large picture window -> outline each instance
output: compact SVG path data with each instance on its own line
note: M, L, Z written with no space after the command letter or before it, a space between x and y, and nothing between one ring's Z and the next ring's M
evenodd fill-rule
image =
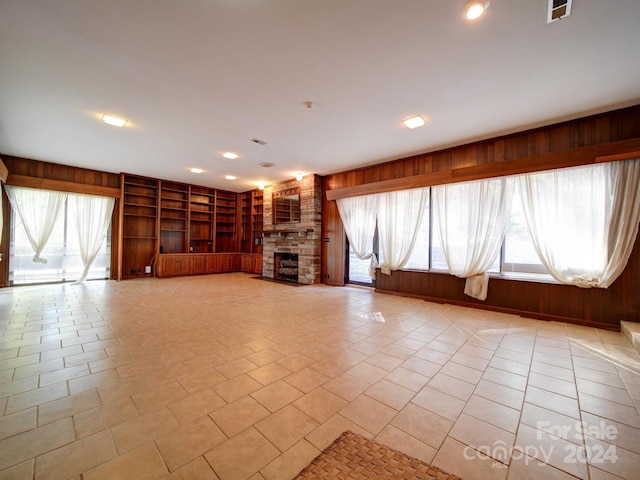
M10 285L19 285L74 281L79 280L85 268L81 258L75 215L75 209L69 208L68 199L62 207L42 255L47 258L47 263L39 263L32 261L34 253L19 215L12 210L12 222L9 267L9 277ZM87 275L87 279L108 279L110 275L111 253L111 230L110 227L105 236L102 246Z

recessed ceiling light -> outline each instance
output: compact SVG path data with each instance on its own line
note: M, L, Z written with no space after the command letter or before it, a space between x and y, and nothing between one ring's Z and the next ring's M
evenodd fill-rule
M102 117L103 122L113 126L119 127L123 127L128 121L128 120L111 115L107 114L103 114Z
M259 164L259 165L264 168L270 168L274 166L274 164L269 162L263 162Z
M236 176L232 175L226 175L224 178L227 180L236 180L237 178Z
M222 154L223 157L229 159L234 159L238 158L238 154L237 154L233 152L226 152Z
M204 170L200 168L192 168L189 170L193 173L198 174L203 173Z
M401 122L410 129L413 129L425 125L426 121L422 116L418 115L406 119Z
M489 5L489 0L469 0L464 4L463 9L463 13L465 18L469 20L474 20L480 17L485 11Z

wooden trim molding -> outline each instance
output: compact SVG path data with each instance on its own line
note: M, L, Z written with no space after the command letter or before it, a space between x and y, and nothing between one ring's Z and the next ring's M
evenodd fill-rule
M554 152L499 162L494 162L444 171L391 179L330 190L327 190L326 195L328 201L336 200L342 198L438 185L533 172L635 158L640 156L640 138L635 138L628 140L618 141Z
M8 169L0 157L0 182L5 182L7 181L8 173Z
M116 188L71 182L21 175L17 175L9 173L6 184L8 185L51 190L82 194L106 196L109 197L120 198L121 190Z

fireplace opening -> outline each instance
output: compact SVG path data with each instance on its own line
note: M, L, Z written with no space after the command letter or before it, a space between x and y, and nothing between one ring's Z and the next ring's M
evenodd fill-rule
M274 252L274 279L298 282L298 254L294 253Z

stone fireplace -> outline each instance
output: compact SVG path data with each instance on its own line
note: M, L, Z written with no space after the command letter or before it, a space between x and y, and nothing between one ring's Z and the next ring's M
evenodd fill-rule
M303 177L301 181L292 180L273 184L265 188L264 192L263 211L264 234L263 243L263 276L277 279L276 270L280 270L280 260L276 260L275 253L281 254L295 255L297 259L297 279L289 278L289 281L307 284L321 283L321 216L322 196L321 179L317 176L312 174ZM299 219L286 223L273 224L273 195L298 187L299 189L300 201L300 212Z

